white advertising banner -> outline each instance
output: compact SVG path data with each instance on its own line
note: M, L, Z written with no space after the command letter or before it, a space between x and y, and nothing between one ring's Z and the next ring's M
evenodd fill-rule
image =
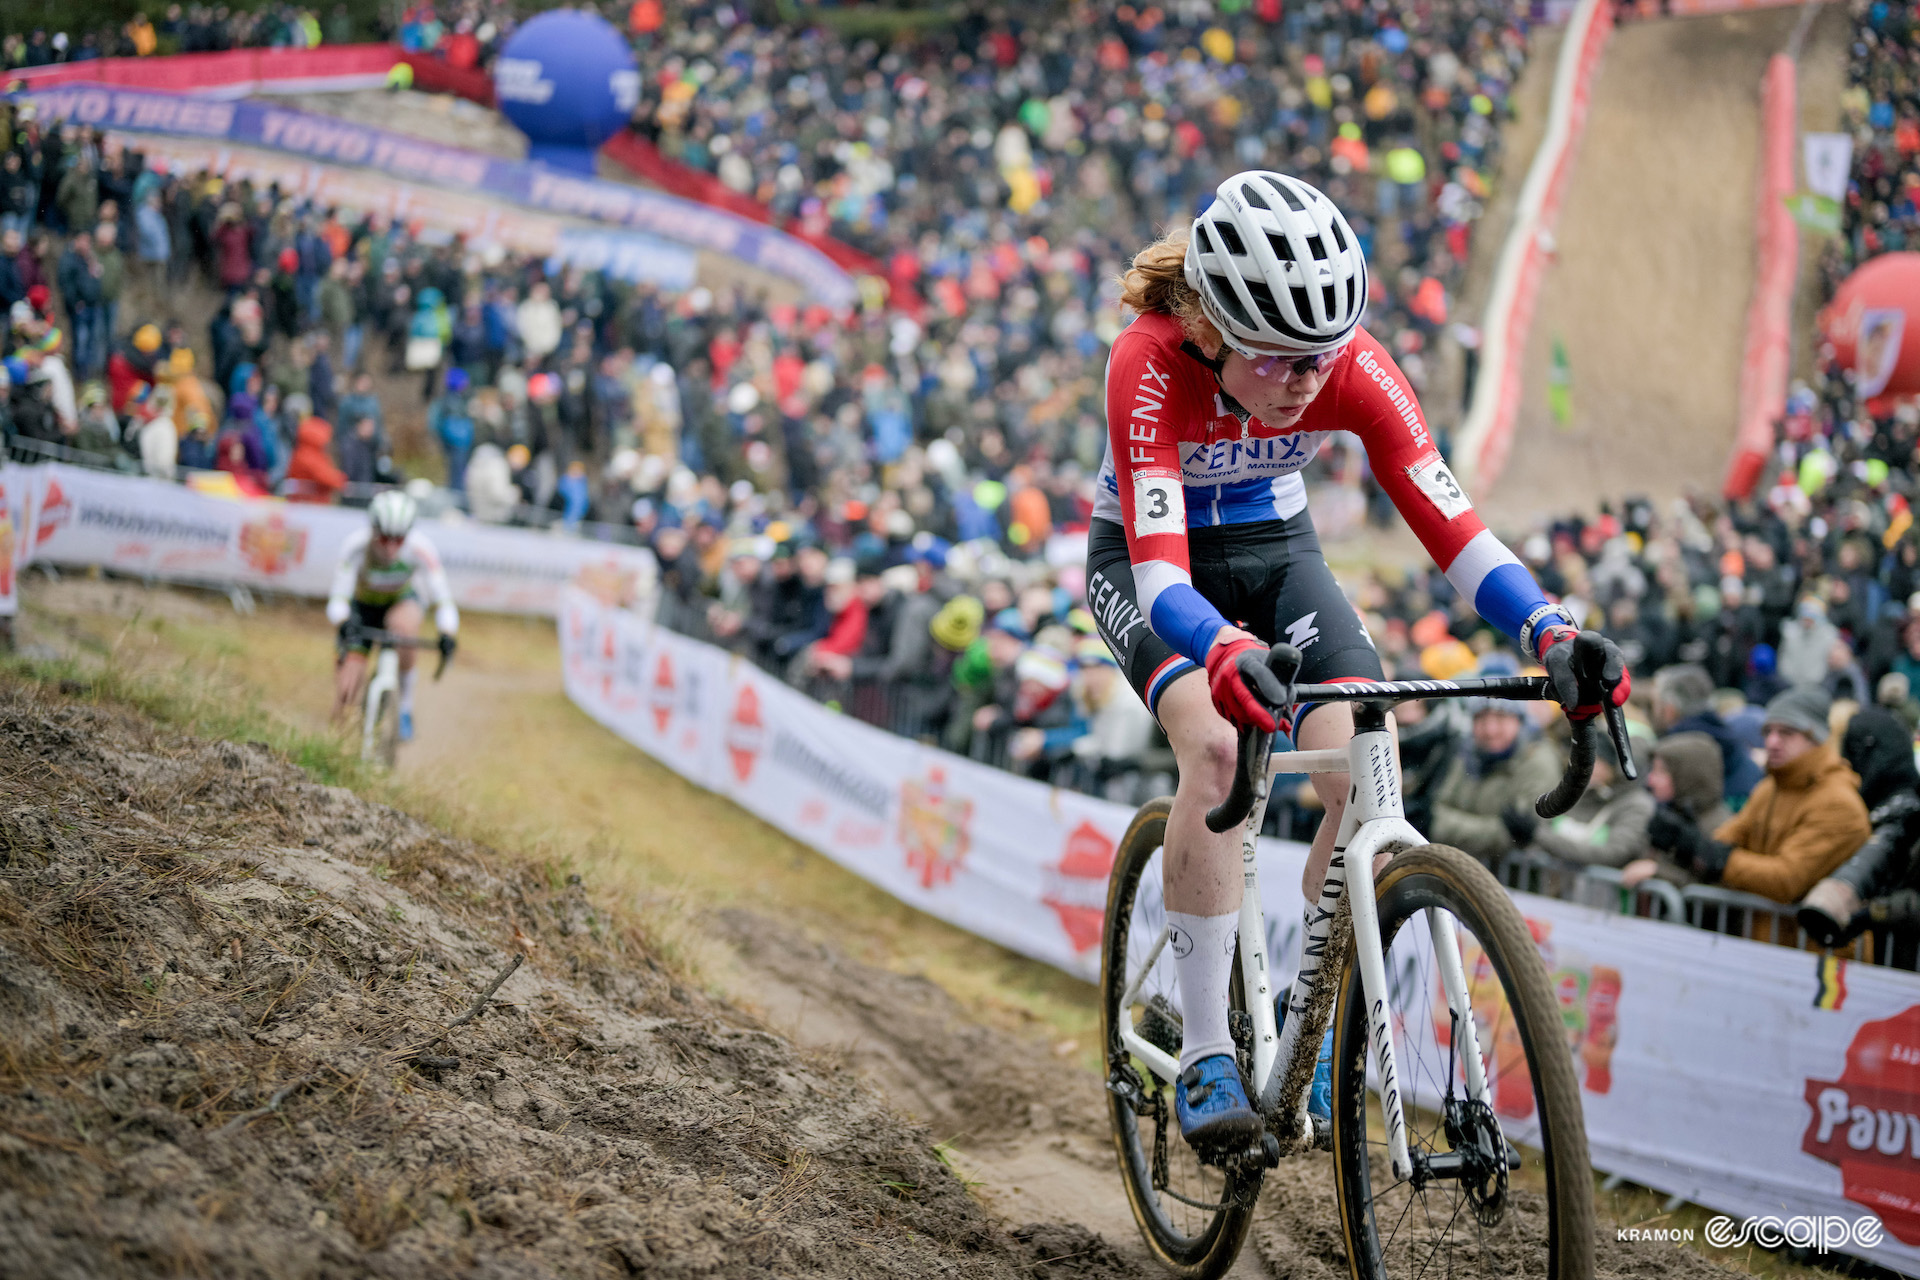
M1797 1218L1825 1220L1830 1246L1920 1276L1920 977L1516 893L1552 977L1580 1078L1595 1167L1736 1217L1775 1215L1791 1235ZM1097 977L1106 878L1130 809L1012 776L837 715L733 656L568 589L559 620L566 689L579 707L629 742L927 913L1085 979ZM1261 866L1270 955L1282 982L1295 970L1304 846L1267 841ZM1399 1033L1430 1062L1447 1023L1430 956L1401 944L1391 974ZM1502 1074L1517 1046L1499 1036L1498 987L1470 943L1465 959L1494 1084L1494 1106L1518 1136L1530 1131L1531 1095ZM1832 1235L1831 1222L1849 1225L1844 1243ZM1154 910L1150 879L1140 909Z
M67 566L93 566L171 581L245 586L307 596L327 595L343 542L367 520L363 511L330 506L216 497L159 481L55 464L4 468L8 488L30 489L36 511L22 549L27 558ZM650 550L464 521L423 520L421 526L440 553L458 605L483 611L546 615L555 614L563 586L584 575L610 583L626 580L642 593L649 590L657 569Z

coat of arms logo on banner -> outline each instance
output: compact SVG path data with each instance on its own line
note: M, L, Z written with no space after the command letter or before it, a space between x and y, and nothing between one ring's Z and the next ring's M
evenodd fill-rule
M948 794L946 772L938 767L930 769L924 781L910 779L902 782L898 840L906 851L907 866L917 873L922 887L929 889L950 883L970 847L969 827L974 805L971 799Z
M257 572L269 575L278 575L304 561L309 536L305 529L289 526L284 516L276 513L263 520L250 521L242 526L239 538L239 550L246 563Z

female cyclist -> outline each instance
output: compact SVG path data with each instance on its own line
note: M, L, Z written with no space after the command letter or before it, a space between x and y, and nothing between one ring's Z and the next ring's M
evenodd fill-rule
M1303 653L1302 683L1382 679L1382 666L1363 625L1334 580L1316 538L1300 474L1328 431L1347 430L1362 440L1376 477L1451 583L1482 616L1546 666L1557 701L1587 716L1570 663L1573 619L1545 597L1518 559L1482 524L1434 445L1407 381L1383 346L1359 326L1369 281L1361 246L1335 205L1314 186L1273 172L1253 171L1230 177L1195 222L1139 252L1123 279L1123 302L1139 316L1115 341L1105 376L1109 447L1099 482L1087 564L1091 611L1130 682L1166 730L1178 761L1179 781L1165 836L1164 893L1185 1023L1175 1106L1183 1134L1195 1144L1239 1143L1261 1128L1235 1066L1228 1024L1228 989L1242 884L1238 831L1212 834L1203 819L1230 791L1239 728L1276 729L1269 705L1282 691L1262 660L1269 644L1283 637ZM1345 774L1314 774L1324 811L1301 886L1311 905L1324 878L1349 785ZM1343 703L1299 708L1292 729L1300 749L1341 748L1352 736L1351 712ZM1603 696L1623 705L1631 684L1617 650L1607 641Z

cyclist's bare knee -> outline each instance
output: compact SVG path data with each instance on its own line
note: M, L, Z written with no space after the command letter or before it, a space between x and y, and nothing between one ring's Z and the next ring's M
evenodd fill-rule
M1180 769L1180 796L1218 804L1230 792L1237 763L1238 740L1234 728L1215 711L1204 679L1181 679L1168 688L1159 705L1159 717L1167 732Z

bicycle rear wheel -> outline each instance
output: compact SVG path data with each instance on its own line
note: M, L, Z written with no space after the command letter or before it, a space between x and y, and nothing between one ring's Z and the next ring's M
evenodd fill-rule
M1368 1033L1360 975L1350 947L1337 990L1333 1087L1334 1151L1342 1227L1354 1280L1418 1276L1543 1276L1555 1280L1591 1280L1594 1266L1593 1190L1578 1084L1561 1011L1528 923L1494 877L1470 856L1447 846L1428 846L1398 854L1377 885L1380 928L1395 1027L1396 1070L1416 1177L1400 1181L1390 1172L1384 1119L1367 1079ZM1456 1025L1441 983L1430 911L1445 914L1457 932L1490 1106L1470 1099L1466 1086L1464 1028Z
M1202 1164L1179 1134L1171 1086L1162 1084L1119 1039L1122 1027L1137 1029L1146 1040L1178 1058L1180 1031L1172 957L1165 949L1145 968L1165 927L1159 858L1171 801L1162 797L1143 805L1123 837L1111 872L1102 953L1102 1040L1109 1081L1108 1102L1116 1149L1130 1204L1148 1247L1174 1274L1189 1280L1211 1280L1229 1270L1244 1242L1265 1169L1249 1160L1229 1170ZM1236 1026L1244 1023L1244 995L1236 959L1231 995ZM1123 1008L1122 998L1137 976L1141 984L1133 1001Z

